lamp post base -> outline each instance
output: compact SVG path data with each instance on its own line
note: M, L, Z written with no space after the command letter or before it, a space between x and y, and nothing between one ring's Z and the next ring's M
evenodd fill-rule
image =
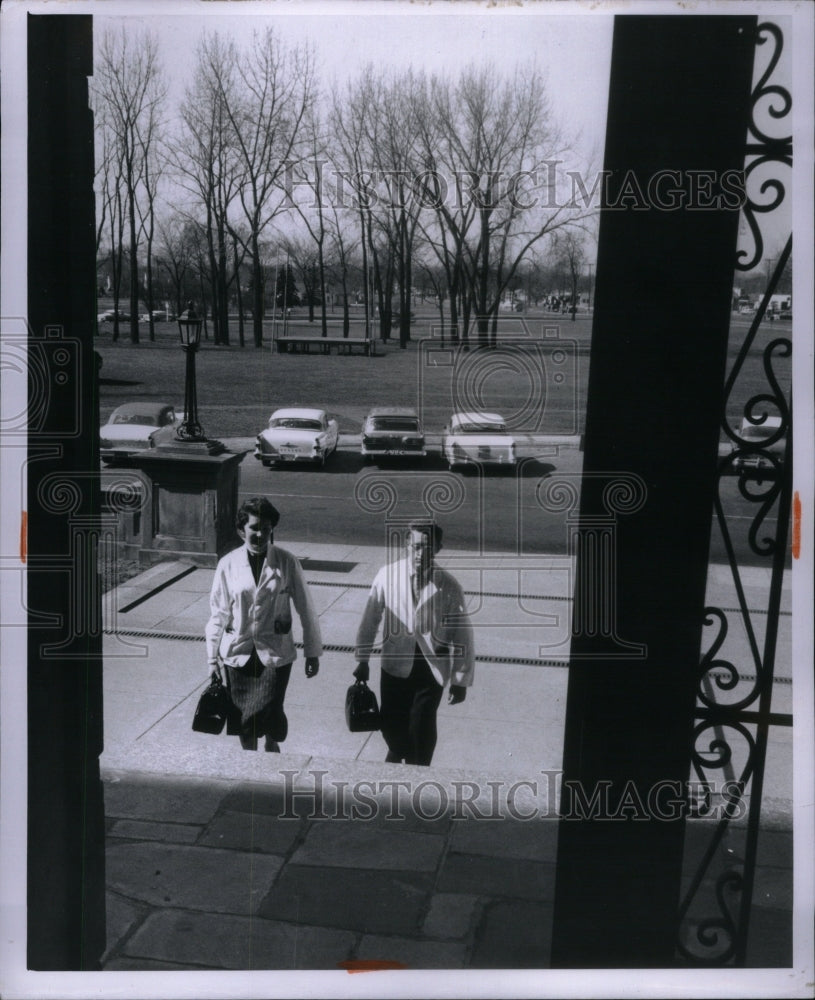
M182 558L201 566L215 566L219 558L240 543L235 524L238 501L239 469L245 452L229 452L221 442L206 440L193 442L175 441L131 456L131 465L143 473L149 484L149 499L144 519L139 561L146 566L162 560Z

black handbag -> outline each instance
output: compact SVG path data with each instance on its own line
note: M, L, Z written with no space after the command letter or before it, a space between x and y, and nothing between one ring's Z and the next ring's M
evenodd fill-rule
M345 704L345 712L347 724L350 732L368 732L380 730L380 719L379 708L375 693L370 689L365 681L358 680L347 689Z
M213 677L209 686L201 693L195 712L192 724L193 731L216 735L221 733L225 725L230 708L231 702L228 691L218 677Z

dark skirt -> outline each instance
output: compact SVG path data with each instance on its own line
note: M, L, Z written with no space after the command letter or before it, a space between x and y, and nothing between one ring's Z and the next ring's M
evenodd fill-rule
M227 734L248 737L266 737L281 742L287 737L288 723L283 707L285 695L291 672L292 663L276 667L271 665L265 666L261 661L254 650L249 660L243 667L226 666L227 684L233 708L227 719Z

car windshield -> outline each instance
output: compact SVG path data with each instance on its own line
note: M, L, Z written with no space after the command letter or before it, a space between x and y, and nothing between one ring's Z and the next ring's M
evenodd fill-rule
M111 420L111 424L122 425L138 425L159 426L159 419L155 414L143 413L122 413L118 414L114 414Z
M454 431L465 434L488 433L503 433L506 429L504 423L490 422L469 422L459 424L454 427Z
M270 426L273 428L287 428L311 430L322 430L322 425L319 420L313 419L286 417L272 420Z
M379 431L408 432L418 432L418 420L405 417L375 417L372 421L373 429Z

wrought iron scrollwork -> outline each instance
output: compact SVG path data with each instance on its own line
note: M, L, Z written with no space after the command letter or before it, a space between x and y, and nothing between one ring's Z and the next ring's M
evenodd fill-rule
M702 853L680 906L679 954L692 965L713 966L745 963L756 861L763 779L770 725L792 725L791 716L771 712L776 647L791 498L792 405L779 374L779 362L792 356L791 339L775 336L760 352L766 386L745 400L736 393L762 324L791 255L791 235L768 278L768 285L726 380L722 431L731 449L720 457L713 515L724 545L738 607L736 614L744 635L736 636L723 608L706 607L704 625L715 629L697 668L697 709L691 754L692 772L706 792L690 823L698 823L703 816L713 820ZM745 191L749 176L771 164L787 168L792 166L792 136L772 137L764 122L786 118L793 104L788 89L770 81L783 51L783 34L775 24L760 24L755 44L772 46L768 63L753 91L748 142L746 148L744 215L755 243L752 254L739 250L736 269L751 270L764 256L764 244L756 216L776 209L785 198L785 182L774 176L763 180L758 191L767 199L759 202ZM728 493L754 505L745 533L750 552L771 567L766 608L751 610L728 518ZM712 795L711 776L722 778L721 797ZM734 836L745 842L738 854L725 846Z
M771 118L779 120L788 116L792 106L791 93L783 86L768 83L779 62L783 48L783 34L775 24L767 22L758 25L756 44L763 45L769 41L774 46L766 68L752 92L749 132L750 138L746 148L748 159L745 165L743 212L751 232L754 244L753 254L741 249L737 257L737 269L747 271L753 269L764 256L763 238L757 216L771 212L783 202L786 192L784 184L778 177L768 177L760 184L759 195L767 200L758 201L748 193L750 175L768 164L781 164L792 167L792 136L772 137L758 124L757 115L763 107Z

